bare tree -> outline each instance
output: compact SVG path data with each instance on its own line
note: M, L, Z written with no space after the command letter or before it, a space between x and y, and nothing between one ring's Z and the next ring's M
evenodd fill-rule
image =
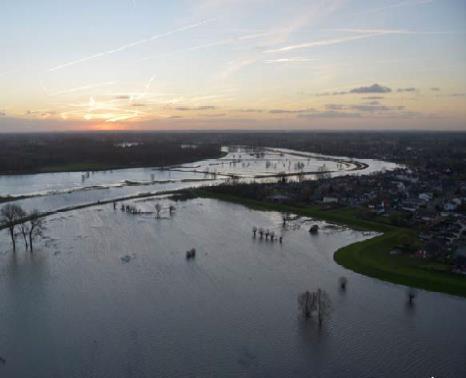
M175 211L176 209L174 205L170 205L169 208L169 214L172 215Z
M408 303L411 307L414 303L414 299L416 298L417 292L414 288L409 288L407 292L408 302Z
M308 292L310 291L305 291L305 292L299 295L298 298L298 305L300 310L305 318L311 318L314 307L314 293Z
M323 290L319 288L317 291L317 314L319 325L321 325L324 319L328 318L330 314L331 308L331 303L329 295Z
M264 232L263 228L261 226L258 231L260 238L261 239L263 238Z
M32 253L33 251L33 241L38 237L43 235L43 232L45 228L45 223L38 210L34 210L29 214L28 227L28 232L30 252Z
M344 291L346 290L347 282L347 278L343 276L339 278L339 282L340 288L343 292Z
M161 203L157 203L155 204L156 218L160 218L160 213L162 209L161 205L159 204Z
M26 214L24 210L20 206L13 204L7 204L1 209L0 214L0 224L4 225L8 229L12 243L13 251L16 251L16 235L15 231L16 227L22 220Z
M324 319L328 318L330 314L331 310L331 303L330 298L327 293L320 288L313 292L307 291L303 293L298 296L298 304L299 308L303 315L307 319L314 317L318 319L317 320L320 327Z
M29 228L27 222L23 222L19 224L20 232L23 238L25 246L25 250L28 250L28 245L29 247L28 240Z

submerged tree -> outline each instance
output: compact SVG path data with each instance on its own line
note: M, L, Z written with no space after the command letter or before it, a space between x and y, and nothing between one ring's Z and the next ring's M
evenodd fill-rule
M156 203L155 205L156 217L159 218L160 218L160 213L162 209L162 208L160 204L161 203Z
M19 224L19 226L20 232L24 242L25 246L25 250L28 250L28 246L29 246L28 242L28 238L29 230L27 222L23 222Z
M7 204L1 209L0 214L0 224L4 225L8 229L12 243L13 251L16 251L16 232L15 234L16 226L19 224L26 214L24 210L20 206L13 204Z
M411 307L414 303L414 299L416 298L417 293L415 289L413 288L409 288L407 292L408 302L408 303Z
M30 252L32 253L33 251L33 241L38 237L43 235L43 232L45 228L45 223L38 210L34 210L29 214L28 227L27 225L28 232Z
M343 276L339 278L339 285L341 290L344 291L346 290L347 282L347 278Z
M305 318L311 318L312 313L314 308L314 294L308 291L305 291L305 292L299 295L298 298L298 305L300 310Z
M331 303L329 295L323 290L320 288L313 292L306 291L298 296L298 305L301 312L303 316L307 319L314 317L317 319L319 326L321 326L324 320L329 317L331 310Z

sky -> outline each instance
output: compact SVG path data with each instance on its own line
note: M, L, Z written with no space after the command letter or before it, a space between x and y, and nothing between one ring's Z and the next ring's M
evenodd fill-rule
M460 0L170 0L1 0L0 8L0 132L96 130L153 130L234 129L307 130L398 129L466 130L466 0Z

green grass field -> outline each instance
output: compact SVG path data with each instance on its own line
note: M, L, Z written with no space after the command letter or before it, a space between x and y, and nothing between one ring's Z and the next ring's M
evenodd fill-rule
M357 209L347 208L332 210L323 210L316 207L291 206L253 200L246 198L211 192L207 190L196 190L196 195L242 204L250 208L261 210L288 212L319 219L348 226L354 229L376 231L383 234L373 238L344 247L335 252L334 257L335 261L346 268L365 275L387 281L432 291L441 292L466 297L466 277L443 271L446 267L441 264L427 262L408 255L393 255L389 253L394 247L400 245L404 240L415 240L415 232L409 229L396 227L383 223L362 219L358 217Z

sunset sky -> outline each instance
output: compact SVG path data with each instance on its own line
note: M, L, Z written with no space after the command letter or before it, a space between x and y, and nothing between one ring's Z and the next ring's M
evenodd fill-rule
M1 0L0 8L0 131L94 130L277 129L283 130L302 129L466 129L466 1L462 0L224 0L174 1L134 0Z

